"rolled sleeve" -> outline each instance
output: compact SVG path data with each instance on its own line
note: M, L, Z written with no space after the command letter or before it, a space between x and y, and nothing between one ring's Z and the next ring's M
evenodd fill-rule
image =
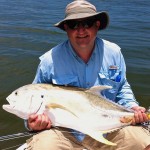
M127 108L131 108L135 106L138 106L139 105L135 98L135 97L131 88L126 79L124 79L124 81L122 83L121 87L120 87L116 97L116 102L121 105L122 105Z

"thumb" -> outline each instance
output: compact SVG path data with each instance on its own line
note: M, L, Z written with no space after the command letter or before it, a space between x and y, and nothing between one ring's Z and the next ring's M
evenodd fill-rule
M136 107L132 107L132 110L144 113L146 110L144 107L138 106L134 106Z

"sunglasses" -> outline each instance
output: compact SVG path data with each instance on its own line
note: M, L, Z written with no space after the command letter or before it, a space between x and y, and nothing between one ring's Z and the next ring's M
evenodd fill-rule
M70 29L77 29L81 24L83 28L91 28L96 21L95 19L87 19L85 20L80 21L74 20L70 20L66 21L66 23Z

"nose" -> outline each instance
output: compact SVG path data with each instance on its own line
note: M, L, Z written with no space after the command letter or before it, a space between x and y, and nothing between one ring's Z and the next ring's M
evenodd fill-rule
M83 24L81 23L79 23L77 29L78 32L82 32L85 31L85 28Z

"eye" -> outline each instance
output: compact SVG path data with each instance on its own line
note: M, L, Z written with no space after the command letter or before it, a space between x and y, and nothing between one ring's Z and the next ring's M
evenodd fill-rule
M41 98L44 98L44 95L41 95Z
M18 92L15 92L16 97L18 94Z

